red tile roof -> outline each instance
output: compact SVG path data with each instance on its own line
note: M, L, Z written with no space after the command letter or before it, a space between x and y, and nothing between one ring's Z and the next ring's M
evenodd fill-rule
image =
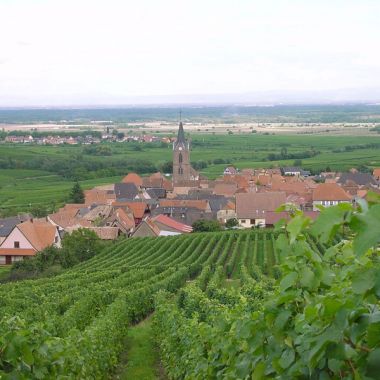
M346 193L342 187L335 183L324 183L318 185L313 192L313 201L351 201L351 196Z
M236 194L236 207L237 217L240 219L248 219L263 218L265 211L273 211L277 209L281 205L286 203L286 197L285 193L281 192L251 193L240 193Z
M117 227L91 227L89 229L95 232L100 239L105 240L113 240L117 239L118 235L119 228Z
M36 250L30 249L10 248L0 248L0 256L33 256L36 254Z
M135 219L141 219L143 218L145 214L145 210L147 209L147 203L143 202L118 202L116 201L112 203L113 206L118 207L127 207L131 210L133 214Z
M196 208L204 211L208 209L209 208L209 204L207 200L191 200L171 199L164 199L159 202L160 207L173 207L192 208Z
M373 171L373 176L376 178L380 178L380 168L375 168Z
M122 182L125 183L133 183L138 187L142 186L143 182L143 180L138 174L134 173L129 173L128 175L123 178Z
M184 233L188 233L192 232L193 228L192 227L185 224L179 222L165 215L161 214L156 216L151 219L154 222L158 222L172 228Z
M135 223L134 219L129 217L128 214L122 209L120 208L116 210L115 215L120 224L127 230L129 230L135 227Z
M32 221L28 221L17 225L17 227L37 251L40 251L49 246L55 243L55 238L57 230L57 227L48 222Z

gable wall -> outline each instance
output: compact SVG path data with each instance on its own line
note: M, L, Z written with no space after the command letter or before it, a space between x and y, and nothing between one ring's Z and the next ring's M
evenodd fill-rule
M17 227L15 227L8 237L7 237L1 245L1 248L14 248L14 242L19 240L20 244L20 248L23 249L34 249L34 248Z

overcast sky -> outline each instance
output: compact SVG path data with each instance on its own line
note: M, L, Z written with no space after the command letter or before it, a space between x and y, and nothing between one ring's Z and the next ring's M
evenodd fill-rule
M246 0L158 0L106 0L0 0L0 106L19 105L117 104L172 99L201 99L221 95L271 93L291 94L309 92L334 94L346 89L365 97L380 91L380 0Z

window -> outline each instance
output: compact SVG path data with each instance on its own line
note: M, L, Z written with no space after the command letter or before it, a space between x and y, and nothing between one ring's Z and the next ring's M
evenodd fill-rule
M246 223L246 220L241 220L241 223Z
M55 236L55 240L54 238L55 243L58 243L58 236Z
M20 242L18 241L14 241L14 248L20 248Z
M250 224L255 224L255 219L250 219Z
M183 174L183 170L182 167L179 167L178 172L179 175L182 175Z
M179 153L179 163L182 163L183 161L182 153Z

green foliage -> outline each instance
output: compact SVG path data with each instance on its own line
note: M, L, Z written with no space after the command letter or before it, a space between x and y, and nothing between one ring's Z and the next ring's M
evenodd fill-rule
M62 240L62 247L63 255L62 265L65 267L69 267L74 265L82 261L88 260L92 257L102 249L104 244L94 231L85 228L81 228L74 231L70 234L66 234Z
M219 281L220 267L215 270L214 276L202 277L202 287L189 289L175 306L168 295L162 294L157 298L155 320L157 340L160 344L162 359L171 378L192 378L265 379L270 378L303 379L307 378L322 379L377 379L379 371L380 333L380 282L378 205L367 206L364 202L358 210L350 206L333 207L322 211L321 218L314 223L298 212L286 227L286 233L280 235L276 243L276 255L281 258L281 277L272 285L261 276L260 282L251 278L247 270L245 252L241 257L241 278L245 284L240 291L240 297L231 303L226 303L232 296L220 298L220 293L204 285L207 278ZM331 242L344 225L352 239L340 241L334 246ZM323 256L309 231L325 242L331 241Z
M238 220L235 218L231 218L226 221L225 226L226 228L230 228L237 227L239 224Z
M103 145L95 144L93 145L88 145L83 148L83 154L99 156L110 156L112 155L112 151L110 146L106 145Z
M78 181L73 185L73 187L70 193L70 203L72 203L79 204L84 203L85 199L84 193Z
M192 227L194 232L212 232L219 231L221 230L221 226L217 221L213 220L208 220L200 219L193 223Z

